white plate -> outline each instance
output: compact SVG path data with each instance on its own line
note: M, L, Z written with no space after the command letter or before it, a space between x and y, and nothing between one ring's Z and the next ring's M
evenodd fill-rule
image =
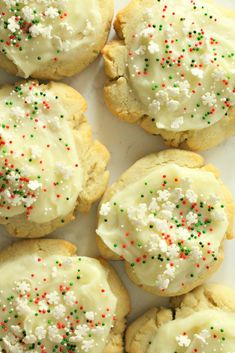
M165 148L161 138L152 136L146 133L140 128L118 120L106 108L103 99L103 87L106 79L104 73L102 58L100 58L81 74L63 81L71 85L81 93L86 99L89 105L88 111L86 115L93 127L94 136L106 145L111 153L111 160L108 167L111 173L110 183L117 179L121 173L133 164L138 159L152 152L155 152ZM78 214L76 221L49 236L63 238L76 244L80 255L97 256L98 252L95 242L96 218L96 213L97 205L95 205L87 215ZM221 176L225 183L233 193L235 198L235 137L232 137L218 147L204 153L207 162L212 163L221 170ZM129 318L132 320L152 306L167 303L167 300L158 298L147 293L140 289L130 282L125 273L123 263L117 262L113 264L129 291L132 301L132 311ZM235 279L234 275L235 261L235 241L226 242L225 249L225 260L219 271L213 276L212 281L217 281L231 286L235 289ZM10 244L13 240L5 231L3 227L0 227L0 248ZM16 78L7 74L0 70L0 85L11 82L16 82ZM235 0L216 0L225 6L235 9ZM128 0L116 0L116 12L128 4ZM110 37L114 37L114 31L112 31Z

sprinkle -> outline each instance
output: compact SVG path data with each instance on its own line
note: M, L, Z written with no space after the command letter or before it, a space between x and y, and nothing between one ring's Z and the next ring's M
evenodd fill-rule
M110 212L111 208L110 203L108 202L103 204L102 204L100 209L99 214L103 216L108 216Z
M209 106L209 107L213 107L216 103L217 101L216 96L213 92L212 94L209 92L208 92L202 96L202 100L203 104Z
M178 119L177 117L171 125L172 130L173 129L178 129L182 124L183 126L184 120L184 118L182 117L178 117Z
M177 336L176 339L177 342L180 347L189 347L189 346L191 342L191 341L187 335L179 335L181 336Z
M148 46L148 51L152 54L158 53L160 50L160 49L157 43L156 43L152 41L151 40Z

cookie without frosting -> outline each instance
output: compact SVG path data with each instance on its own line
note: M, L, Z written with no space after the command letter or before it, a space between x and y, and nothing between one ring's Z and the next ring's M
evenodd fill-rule
M26 78L31 77L43 79L58 79L76 74L84 69L96 58L106 42L112 21L114 4L112 0L88 0L84 1L64 0L31 0L27 1L23 0L2 0L0 4L0 66L10 72L18 76Z
M235 32L234 24L235 16L234 11L224 9L211 0L204 1L178 0L132 0L128 6L117 15L115 26L116 31L120 39L107 44L103 50L106 72L110 80L105 87L105 100L110 110L120 118L131 123L137 123L150 133L162 136L168 145L175 147L186 146L192 150L205 150L218 144L228 137L235 133L235 54L234 50Z
M99 219L97 231L99 248L103 256L108 259L125 261L127 273L136 284L157 295L166 296L173 296L188 292L203 282L217 270L223 260L223 240L232 238L233 216L234 206L231 195L218 176L218 172L212 165L205 165L203 158L195 153L178 150L167 150L159 153L148 155L137 162L118 179L105 193L99 208Z
M184 353L188 352L197 353L234 353L235 341L235 291L222 285L213 284L202 286L187 294L181 297L172 298L172 309L156 308L150 310L137 320L128 328L126 338L126 349L127 353Z
M41 237L64 225L73 219L75 210L86 212L90 209L91 204L101 197L106 187L109 174L105 169L109 158L109 154L105 147L98 142L92 140L91 128L83 114L86 109L86 102L77 91L62 83L50 83L46 85L39 85L36 81L18 83L14 86L5 86L0 89L0 141L1 145L0 154L0 178L1 182L0 195L0 223L5 225L8 231L12 234L19 237Z
M125 317L129 311L129 296L115 272L105 261L76 255L76 247L70 243L62 240L29 240L16 243L12 246L0 252L1 286L0 296L1 318L1 336L0 347L3 352L67 352L94 353L123 352L123 334L125 327Z

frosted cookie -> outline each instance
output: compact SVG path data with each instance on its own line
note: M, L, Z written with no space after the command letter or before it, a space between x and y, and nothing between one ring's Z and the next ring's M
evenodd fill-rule
M105 43L109 32L113 14L113 0L88 0L84 1L64 0L21 0L17 1L13 0L2 0L0 4L0 66L10 72L18 76L26 78L31 77L43 79L60 79L64 77L70 76L81 71L89 65L98 55Z
M19 237L41 237L64 225L73 219L75 210L85 212L89 210L92 203L101 197L106 187L109 174L105 169L109 158L109 154L105 147L98 142L92 140L91 128L83 114L86 109L86 103L79 93L67 85L60 83L50 83L46 85L40 85L36 82L32 81L9 86L5 86L0 89L0 194L0 223L5 225L8 231L12 234Z
M111 267L105 261L76 255L76 247L70 243L60 240L30 240L16 243L0 253L0 260L1 278L0 282L1 334L0 347L3 352L32 352L36 353L51 352L105 353L112 352L123 353L123 334L125 327L125 317L129 311L129 297L119 278Z
M213 284L200 287L182 297L174 298L172 302L172 309L154 308L135 321L127 330L126 341L126 349L127 353L189 353L230 353L234 352L235 346L235 291L229 288L217 284Z
M218 172L212 165L205 165L202 157L191 152L176 150L167 150L156 154L149 155L137 162L118 179L105 193L99 208L99 219L97 231L99 247L103 257L114 260L124 260L129 277L138 285L144 289L160 296L173 296L188 292L200 284L217 270L223 260L223 240L232 238L233 216L234 207L231 195L218 176Z
M190 0L132 0L129 5L117 15L115 26L116 31L120 39L109 43L103 50L106 72L110 80L105 87L105 100L111 111L120 118L131 123L137 123L150 133L162 136L168 145L175 147L186 146L192 150L202 150L215 146L226 138L235 133L235 54L234 50L235 34L234 22L235 18L235 12L219 7L214 1Z

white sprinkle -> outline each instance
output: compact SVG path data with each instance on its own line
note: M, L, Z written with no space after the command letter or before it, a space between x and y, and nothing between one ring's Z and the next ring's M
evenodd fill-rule
M159 101L155 100L153 100L151 104L149 106L150 113L154 115L160 111L161 105Z
M94 312L93 312L89 311L91 312L86 312L85 316L89 321L93 321L95 317Z
M36 145L34 145L30 147L31 157L32 159L36 159L41 157L42 153L42 149L38 146Z
M167 289L170 283L170 280L167 278L162 277L164 276L159 275L157 280L156 283L156 284L159 288L159 289L163 291Z
M30 335L25 336L25 338L23 340L24 343L27 344L32 344L36 342L37 340L36 336L32 334Z
M200 69L196 68L195 68L191 69L191 71L192 75L198 77L199 79L203 79L204 75L204 71Z
M198 215L195 213L190 211L186 216L187 223L190 225L193 224L197 223L198 219Z
M8 19L8 24L7 26L9 30L13 33L20 29L20 27L16 20L16 18L17 17L13 16L12 17Z
M30 285L27 282L23 281L21 282L17 282L16 285L16 291L23 295L29 292L31 288L30 289Z
M49 7L45 12L45 15L50 18L53 19L54 19L59 16L59 14L58 9L53 7Z
M174 100L171 100L167 102L167 107L169 111L173 112L177 110L179 108L180 104L178 101ZM181 120L181 117L180 118Z
M95 343L93 339L89 339L91 340L84 340L82 344L82 350L84 350L84 352L89 352L89 350L90 350L94 347L94 343Z
M197 202L198 197L197 195L193 190L189 189L187 190L185 195L188 200L190 203L194 203Z
M149 205L149 207L148 207L150 211L154 212L159 210L160 208L156 200L156 198L152 198L151 203Z
M150 41L149 45L148 46L148 51L152 54L158 53L160 50L159 45L153 41Z
M160 201L166 201L168 200L170 196L170 192L167 190L158 190L157 193L158 195L157 200Z
M176 340L179 346L182 347L188 347L190 345L191 341L187 335L180 335L176 337Z
M216 104L217 100L216 97L217 96L213 93L208 92L202 96L202 99L203 105L207 106L212 107Z
M26 21L30 22L34 19L35 15L34 14L33 9L27 6L23 7L21 11L22 11L23 16Z
M173 97L175 97L179 96L180 92L180 91L179 87L168 87L166 90L169 95Z
M69 291L65 294L64 298L64 302L65 300L66 305L71 306L73 306L76 300L76 297L74 291Z
M36 180L30 180L28 184L28 187L29 189L34 191L41 188L42 186L43 185Z
M172 266L169 264L167 264L166 269L164 272L164 275L171 277L169 278L174 278L175 276L175 270L176 270L174 266Z
M49 304L57 304L55 305L59 304L60 300L60 296L59 296L58 292L54 291L46 295L47 301L48 299Z
M103 203L101 206L99 213L101 216L108 216L111 210L111 207L109 202L105 202L107 203Z
M41 340L45 338L46 336L46 329L44 327L40 326L39 326L35 328L35 334L39 340Z
M55 307L52 311L52 315L57 319L63 318L65 315L66 309L64 305L60 304L59 305Z
M22 337L23 332L22 328L18 325L12 325L11 327L11 331L15 334L14 335L20 338Z
M181 115L181 117L176 118L171 125L171 128L174 129L179 129L184 123L184 119Z

